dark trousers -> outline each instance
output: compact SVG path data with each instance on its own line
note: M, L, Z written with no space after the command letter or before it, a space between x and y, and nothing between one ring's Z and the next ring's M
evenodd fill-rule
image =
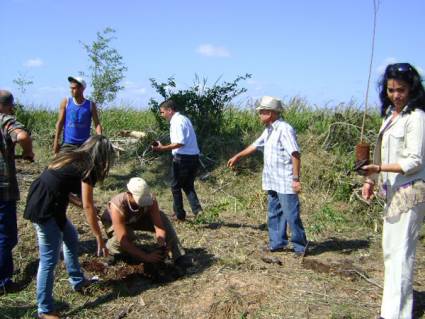
M14 269L13 261L12 256L12 250L16 245L18 241L17 232L16 201L0 201L0 288L4 285L8 284L11 281Z
M177 154L173 156L172 167L172 178L171 187L173 198L173 210L177 217L181 219L186 217L186 213L183 206L183 199L181 189L185 192L193 213L196 215L202 208L199 202L194 186L194 182L199 164L199 155L183 155Z

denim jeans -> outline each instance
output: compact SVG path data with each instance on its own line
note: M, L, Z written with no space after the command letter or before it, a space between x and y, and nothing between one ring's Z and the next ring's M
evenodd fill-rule
M173 208L174 212L178 218L184 218L186 215L183 205L183 199L181 189L185 192L193 213L197 214L202 208L199 202L194 186L194 182L199 164L199 159L198 155L183 155L177 154L173 156L172 169L172 178L171 187L173 198Z
M16 202L17 201L0 201L0 288L7 284L11 282L14 269L13 261L12 256L12 250L16 245L18 241L17 230Z
M68 219L63 230L60 229L53 217L42 224L34 223L38 239L39 251L40 258L37 276L37 293L38 313L46 313L54 311L53 306L53 294L54 270L58 262L62 243L63 247L64 260L69 277L69 281L74 290L86 281L78 260L78 235L75 228Z
M305 232L300 216L300 206L298 196L297 194L283 194L268 190L268 224L270 248L272 250L280 249L288 245L288 239L286 231L289 225L291 232L291 242L295 252L303 252L307 243Z

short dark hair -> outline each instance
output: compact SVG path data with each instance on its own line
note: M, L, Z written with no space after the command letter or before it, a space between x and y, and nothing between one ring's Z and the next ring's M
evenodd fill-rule
M387 84L390 79L405 81L409 87L409 99L406 111L408 113L417 108L421 109L425 111L425 91L423 86L421 77L416 69L410 63L396 63L394 64L389 64L386 68L384 73L379 83L379 87L380 91L379 95L381 103L381 116L386 116L387 110L391 103L387 94Z
M174 111L177 111L178 107L177 103L173 100L171 99L167 99L169 100L166 100L159 105L160 108L170 109Z
M0 104L4 106L13 106L14 104L14 98L11 92L10 92L6 90L0 90Z

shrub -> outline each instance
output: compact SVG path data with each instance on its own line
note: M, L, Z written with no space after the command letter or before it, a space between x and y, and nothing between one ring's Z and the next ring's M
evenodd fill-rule
M176 102L179 107L179 111L185 114L191 119L197 135L199 145L205 155L210 153L206 151L208 138L220 136L225 133L224 116L224 112L227 105L237 96L246 91L246 89L238 87L240 81L250 78L250 73L243 76L238 76L233 82L224 82L220 85L217 81L210 87L207 86L207 79L201 81L197 76L193 85L189 89L173 91L176 87L175 79L171 77L165 83L158 83L155 79L151 79L151 83L154 89L165 99L171 98ZM164 121L159 115L159 102L153 99L149 102L150 109L154 113L160 129L165 130L166 126Z

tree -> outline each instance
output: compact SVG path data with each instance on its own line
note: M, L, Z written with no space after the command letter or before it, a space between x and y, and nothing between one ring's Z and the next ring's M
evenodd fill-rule
M247 89L238 87L240 81L250 78L250 73L243 76L238 76L233 82L228 82L218 83L218 79L211 87L207 87L207 79L200 80L198 76L195 77L194 85L185 90L176 90L176 84L173 77L168 78L167 82L159 83L154 79L150 79L152 87L165 99L171 98L176 102L179 107L179 111L187 115L191 120L195 128L198 140L201 147L209 137L215 136L219 136L223 133L224 125L224 121L223 117L226 106L237 96L245 92ZM165 129L166 126L163 120L159 115L159 103L152 98L149 103L150 109L156 116L160 129Z
M26 75L19 72L17 78L13 80L13 83L16 84L21 95L23 95L25 94L28 87L33 84L33 81L29 79Z
M91 74L91 81L93 90L90 98L98 104L102 105L106 102L110 102L114 100L118 92L124 88L119 84L124 78L124 74L127 70L127 68L123 63L123 58L116 49L110 46L112 40L116 39L113 35L116 31L108 26L101 32L97 32L97 39L90 45L81 42L89 57L91 64L89 67Z

